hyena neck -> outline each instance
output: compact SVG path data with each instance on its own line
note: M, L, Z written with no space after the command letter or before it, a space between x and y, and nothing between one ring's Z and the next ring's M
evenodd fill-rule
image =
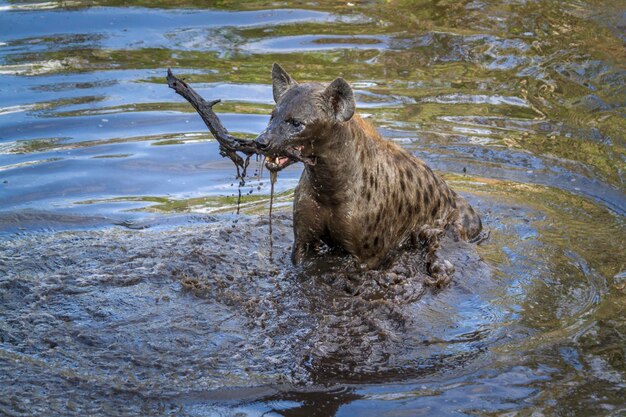
M316 164L312 166L306 166L307 176L319 202L324 205L336 206L349 200L354 187L361 177L361 171L367 168L364 164L363 155L368 153L363 150L370 147L374 138L369 136L373 133L377 135L374 129L356 114L350 121L335 125L328 137L318 140L315 148Z

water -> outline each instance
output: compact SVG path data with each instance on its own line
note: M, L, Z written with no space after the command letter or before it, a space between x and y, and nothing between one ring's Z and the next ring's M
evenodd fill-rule
M626 415L626 267L625 131L624 6L618 1L326 2L232 2L208 8L203 2L78 2L0 2L0 387L0 415L282 415L286 416L507 415ZM219 156L217 145L191 107L166 86L166 69L171 66L207 99L222 98L216 110L231 133L251 137L264 128L272 105L270 74L272 62L280 62L298 81L329 81L340 74L354 84L360 114L368 116L381 132L428 162L478 209L492 235L478 247L447 241L443 247L457 268L452 285L438 292L422 284L423 265L401 259L393 271L356 275L341 263L321 263L308 270L293 269L288 262L291 233L290 200L301 169L297 164L280 173L276 186L271 259L268 232L269 179L254 160L243 193L242 214L236 217L238 186L233 165Z

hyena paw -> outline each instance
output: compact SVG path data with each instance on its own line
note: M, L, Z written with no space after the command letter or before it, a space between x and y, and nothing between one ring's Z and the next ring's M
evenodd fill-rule
M426 283L431 286L438 287L442 287L448 285L450 282L453 274L455 270L454 266L449 261L445 260L436 260L431 264L429 270L431 276L427 278Z

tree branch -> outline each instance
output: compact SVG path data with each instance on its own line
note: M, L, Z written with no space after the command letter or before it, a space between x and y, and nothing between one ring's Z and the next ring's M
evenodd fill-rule
M171 69L168 69L167 78L168 86L188 101L195 109L220 145L220 154L231 159L236 166L239 174L239 167L243 170L240 176L243 180L250 156L256 154L262 154L254 141L234 137L228 133L227 129L222 124L212 107L221 101L219 99L208 102L203 99L198 93L185 82L173 75ZM240 152L246 155L245 160L236 153Z

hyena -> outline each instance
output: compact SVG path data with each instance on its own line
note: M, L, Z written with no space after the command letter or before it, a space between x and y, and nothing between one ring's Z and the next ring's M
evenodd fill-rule
M433 284L447 284L453 269L452 264L435 256L439 241L446 230L451 230L458 237L470 240L478 236L482 228L480 218L466 200L448 187L445 181L422 161L391 141L383 139L373 126L355 113L355 102L353 90L343 78L337 78L328 85L317 83L297 83L279 64L274 64L272 71L274 99L276 103L267 128L255 140L266 156L268 169L279 170L297 161L304 162L304 170L295 191L293 211L294 223L294 243L291 256L293 263L299 264L315 253L323 243L332 248L340 248L354 256L363 267L374 269L384 266L398 250L420 241L427 244L427 263Z

